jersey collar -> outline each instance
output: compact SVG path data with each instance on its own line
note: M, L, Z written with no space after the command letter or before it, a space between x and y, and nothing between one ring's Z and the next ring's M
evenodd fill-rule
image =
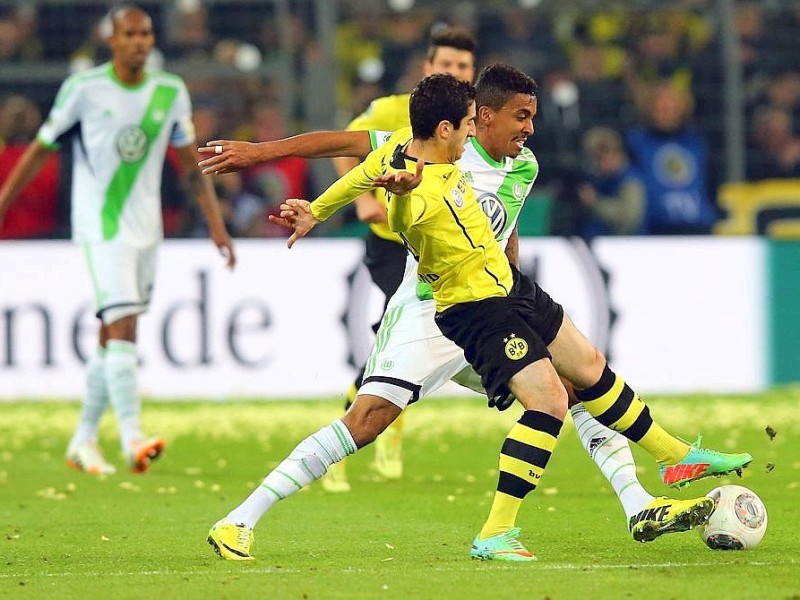
M505 162L498 161L491 157L488 153L482 146L479 142L475 136L469 138L469 141L481 157L491 166L497 168L501 168L505 166Z

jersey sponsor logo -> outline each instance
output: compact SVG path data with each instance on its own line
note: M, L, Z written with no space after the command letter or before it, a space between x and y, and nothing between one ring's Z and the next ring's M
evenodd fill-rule
M528 352L529 345L525 340L516 336L517 335L513 333L503 339L505 346L505 353L508 358L515 361L524 358Z
M454 203L457 208L462 208L464 204L464 197L462 193L459 189L453 189L451 193L452 198Z
M484 193L478 199L479 205L489 220L491 228L495 238L499 238L504 232L508 222L508 211L506 205L495 195L491 193Z
M513 185L512 192L515 198L520 201L524 199L525 191L525 185L519 182L515 182Z
M440 276L436 274L428 274L418 273L418 279L423 282L431 284L438 280Z
M381 365L381 369L384 371L390 371L394 366L394 361L390 359L386 359L382 361Z
M126 163L135 163L141 160L145 156L148 146L148 139L144 129L137 125L127 127L121 131L117 138L116 145L117 152L121 160Z

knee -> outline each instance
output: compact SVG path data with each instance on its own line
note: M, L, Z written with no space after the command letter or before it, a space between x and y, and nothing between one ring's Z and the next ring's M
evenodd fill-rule
M376 397L358 396L342 419L342 421L350 432L356 444L360 448L373 442L376 438L399 414L399 409L387 401Z

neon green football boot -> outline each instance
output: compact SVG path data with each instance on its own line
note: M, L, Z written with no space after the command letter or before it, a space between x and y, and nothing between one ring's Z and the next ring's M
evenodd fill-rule
M661 466L660 472L663 483L668 486L678 488L686 486L691 482L708 476L721 476L735 471L740 477L742 472L752 461L752 456L748 453L728 454L700 447L702 436L699 436L696 442L692 444L689 453L677 464Z
M684 500L680 500L664 497L656 498L629 520L629 528L634 540L640 542L649 542L665 534L687 531L706 523L715 507L713 499L705 496L699 498Z
M486 560L493 560L513 562L529 562L537 560L535 556L525 548L523 544L518 539L521 533L521 529L517 527L506 532L481 540L478 535L474 540L471 549L470 554L473 559Z

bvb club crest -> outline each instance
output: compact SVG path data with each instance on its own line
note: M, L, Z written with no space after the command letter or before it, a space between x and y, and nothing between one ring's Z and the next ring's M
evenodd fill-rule
M511 333L509 337L504 338L505 346L505 353L508 358L512 360L520 360L527 354L529 346L527 342L524 339L516 337L516 334Z

